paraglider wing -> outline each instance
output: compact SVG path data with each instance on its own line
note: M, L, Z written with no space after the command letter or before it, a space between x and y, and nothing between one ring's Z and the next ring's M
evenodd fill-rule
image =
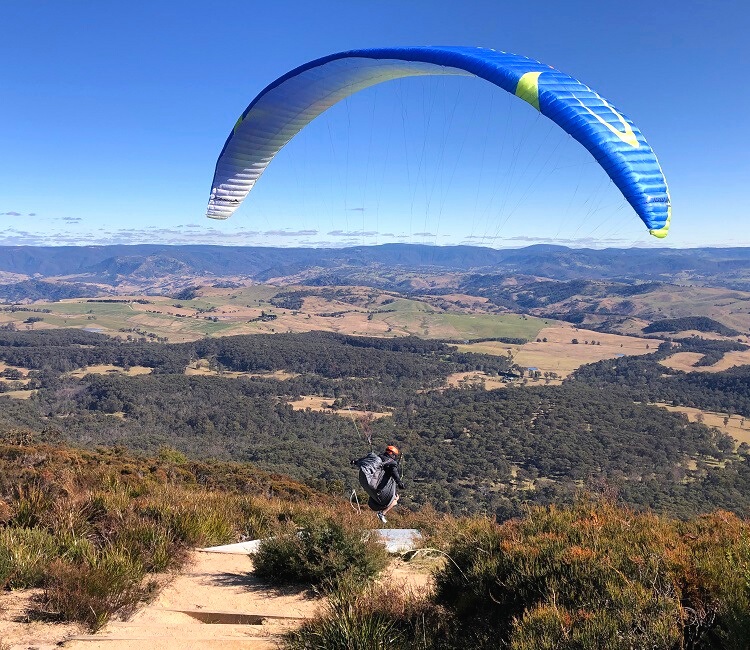
M620 190L654 236L666 237L671 218L670 197L663 173L655 155L638 128L626 117L593 90L569 76L537 61L521 56L487 49L470 47L405 47L356 50L331 55L305 64L280 77L259 94L238 119L217 161L207 213L208 218L226 219L237 209L276 153L313 119L341 100L365 88L393 79L425 75L462 75L482 78L526 101L580 142L594 157Z

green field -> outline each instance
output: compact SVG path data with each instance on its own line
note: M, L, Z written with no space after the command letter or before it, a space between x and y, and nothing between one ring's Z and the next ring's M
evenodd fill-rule
M4 321L14 321L19 329L62 327L86 328L112 335L153 335L174 342L194 340L199 338L258 332L300 330L290 320L289 310L275 308L267 301L280 291L277 287L259 285L213 295L199 296L192 300L178 300L168 297L148 297L149 304L132 304L121 302L89 302L85 299L48 303L37 303L25 310L0 312ZM386 336L413 335L425 338L441 338L465 340L505 337L533 340L548 321L537 318L512 314L462 313L448 313L421 300L399 298L382 306L382 313L371 313L371 321L381 323L376 334ZM333 320L314 313L307 314L302 308L293 320L304 323L302 329L323 329L351 333L367 331L368 318L366 311L353 309L345 318ZM262 323L255 321L261 310L279 316L279 320ZM342 304L336 301L330 301L331 312L340 311ZM42 319L32 324L23 323L29 317ZM178 304L183 315L165 312L175 312ZM322 311L318 301L316 311ZM215 316L219 321L207 320Z
M378 314L374 317L385 322L395 331L427 338L463 339L468 340L503 337L518 338L533 340L545 325L545 320L513 314L462 314L442 313L431 310L425 303L418 303L422 309L412 305L407 309L399 309L394 313ZM417 301L403 301L412 303Z

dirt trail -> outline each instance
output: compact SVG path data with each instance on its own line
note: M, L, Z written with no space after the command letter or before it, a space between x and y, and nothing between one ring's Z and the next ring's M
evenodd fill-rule
M85 633L85 629L77 624L65 624L41 621L32 621L28 619L28 612L38 607L37 603L43 593L43 589L26 589L13 591L0 591L0 650L27 650L32 647L36 650L56 650L59 646L59 642L74 635Z
M76 650L173 650L212 649L231 650L238 648L250 650L277 649L279 636L312 615L320 601L309 597L298 590L271 590L252 574L252 562L247 555L208 553L195 551L188 566L166 586L155 600L127 621L110 623L96 635L78 635L67 641L63 647Z
M27 590L0 594L0 622L0 649L5 650L50 650L61 647L74 650L278 650L281 635L312 616L323 601L297 589L278 590L269 587L252 574L252 562L249 555L193 551L188 564L166 584L155 599L126 621L112 621L96 634L90 634L79 625L27 622L24 613L41 590ZM389 579L417 591L428 590L436 560L416 558L408 564L395 557L388 568Z

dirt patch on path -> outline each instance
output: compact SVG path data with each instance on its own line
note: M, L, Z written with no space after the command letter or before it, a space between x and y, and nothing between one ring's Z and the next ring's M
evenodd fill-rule
M145 648L164 650L179 650L203 648L228 650L238 648L261 650L276 648L279 636L313 615L321 601L302 591L271 589L254 575L252 562L249 556L194 551L188 566L167 585L153 602L138 612L130 620L111 622L97 635L80 635L65 643L64 647L76 650L141 650Z
M58 648L61 641L67 638L85 633L85 629L77 624L64 624L29 620L29 612L38 608L37 601L42 594L42 589L26 589L13 591L0 591L0 647L4 650L26 650L31 647L40 650L52 650Z
M61 647L73 650L277 650L280 636L312 617L324 601L299 589L273 589L254 576L251 558L247 555L193 551L188 565L168 581L155 600L126 621L112 621L98 634L90 634L79 625L29 622L25 615L40 590L0 593L0 632L0 640L11 650L50 650ZM416 558L409 563L395 557L385 575L415 592L422 592L431 588L431 572L442 560L438 558Z

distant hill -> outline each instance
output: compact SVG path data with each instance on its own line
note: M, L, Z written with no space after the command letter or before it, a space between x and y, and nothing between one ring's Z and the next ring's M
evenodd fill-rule
M413 244L386 244L336 249L210 246L206 245L143 245L35 247L0 247L0 271L40 278L76 276L77 281L116 285L126 279L152 280L167 276L214 276L218 279L238 276L262 282L304 273L309 280L333 275L339 281L357 277L364 271L370 276L374 269L433 273L441 271L490 273L506 275L525 274L560 280L587 279L622 279L705 284L750 291L750 248L707 248L685 249L650 248L608 249L572 249L561 246L539 245L518 249L496 249L468 246L439 247Z
M63 299L93 297L101 293L100 287L83 283L61 282L53 282L34 279L6 284L0 284L0 301L14 302L42 300L47 301L58 301Z
M643 333L677 332L691 330L696 330L702 332L714 332L723 336L732 337L738 336L741 333L724 325L708 317L686 317L688 318L667 319L656 321L643 328Z

